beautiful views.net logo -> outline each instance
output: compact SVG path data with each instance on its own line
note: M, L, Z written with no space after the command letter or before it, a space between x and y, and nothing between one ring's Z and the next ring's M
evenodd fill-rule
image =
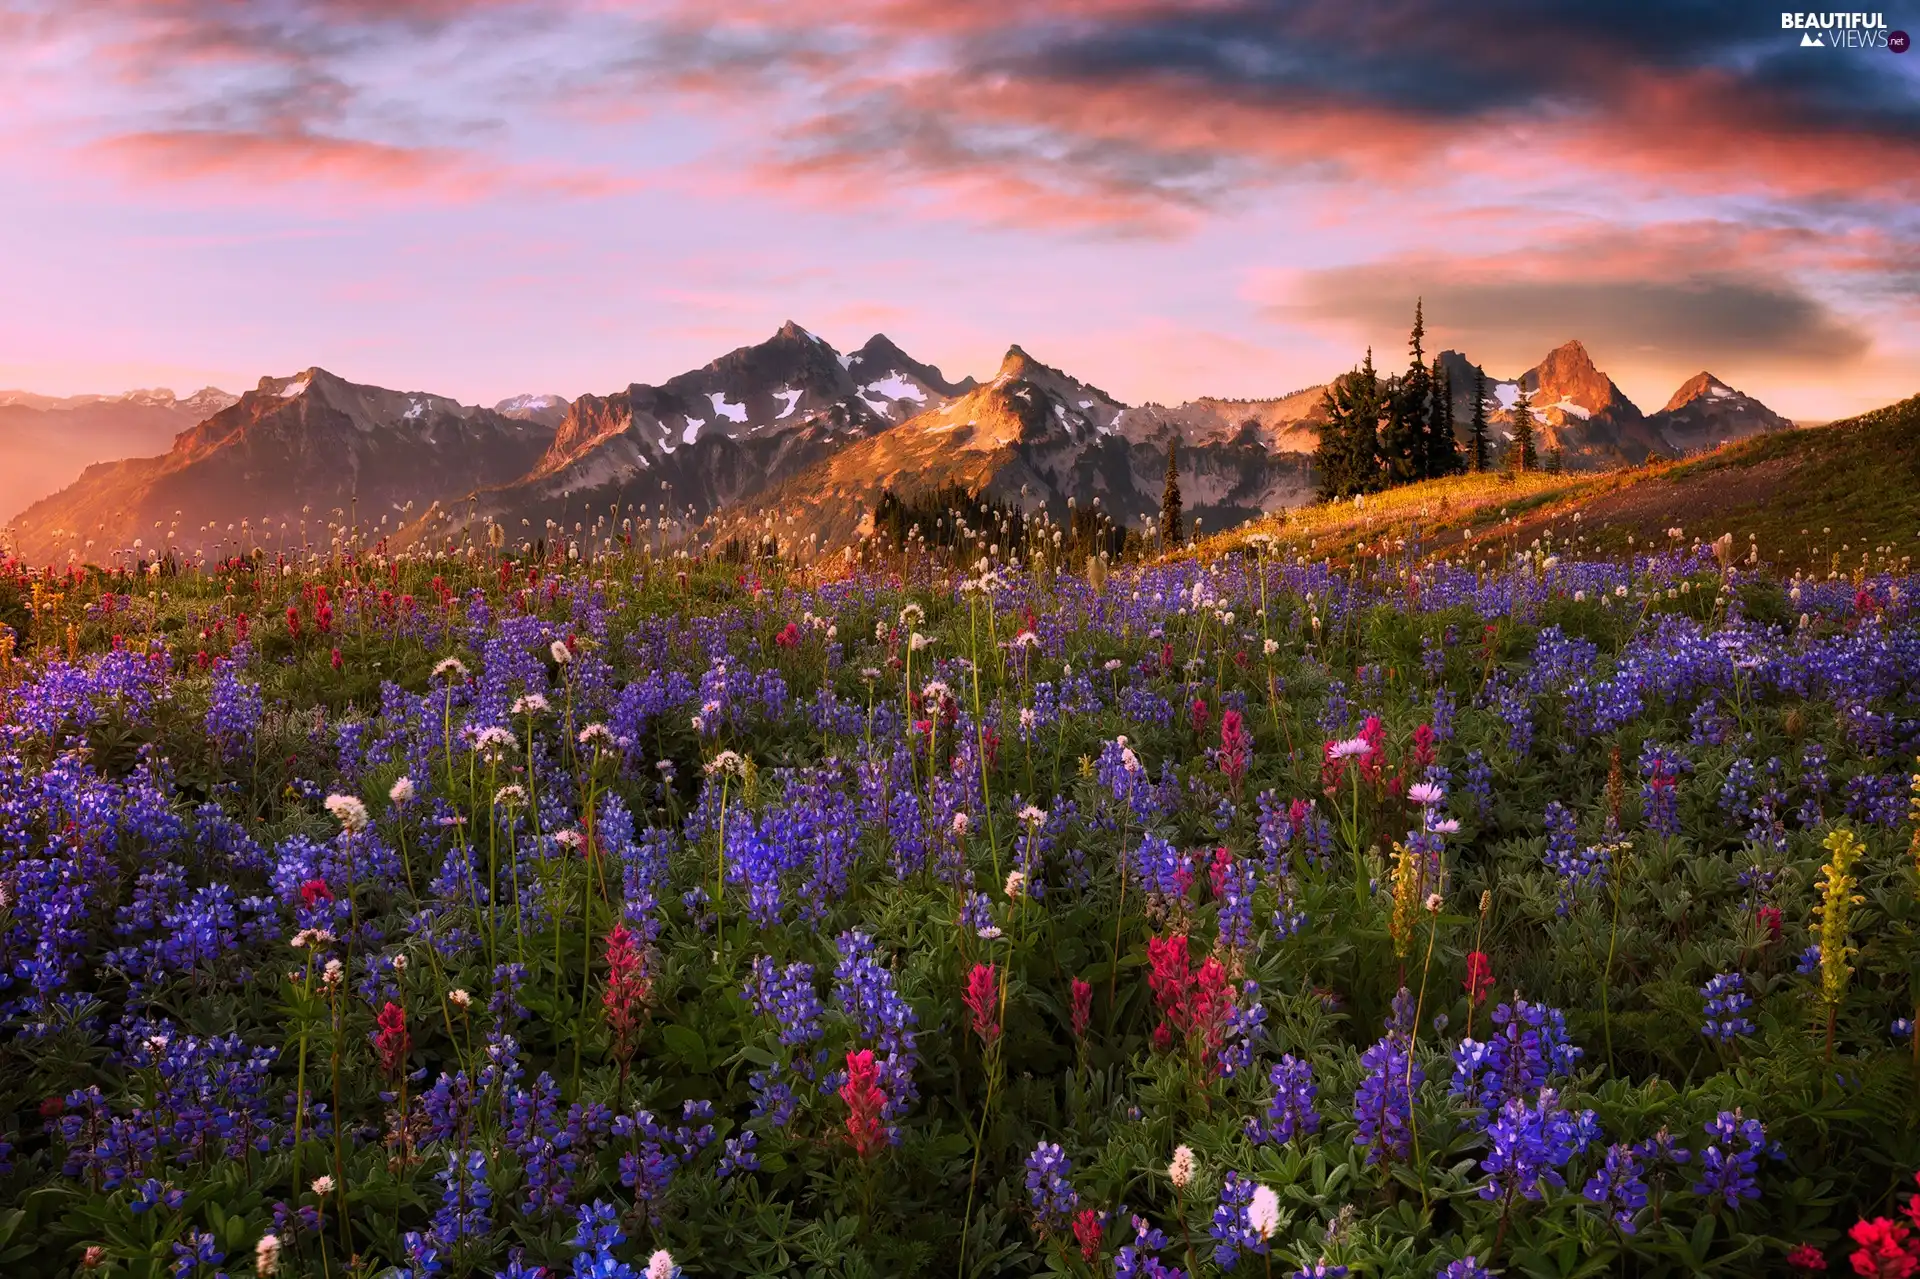
M1811 48L1888 49L1894 52L1906 52L1911 42L1905 31L1890 31L1883 13L1845 12L1782 12L1782 29L1801 31L1800 46Z

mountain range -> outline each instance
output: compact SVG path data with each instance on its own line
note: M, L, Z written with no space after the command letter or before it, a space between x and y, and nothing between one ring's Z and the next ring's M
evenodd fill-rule
M488 407L352 383L320 368L267 379L238 398L210 388L184 400L162 391L64 399L0 392L0 441L39 441L0 495L13 504L38 458L41 475L120 451L158 454L95 462L64 488L29 504L11 524L15 547L34 560L87 559L140 538L207 550L231 540L243 521L289 545L326 545L326 525L355 520L363 533L411 541L499 525L516 544L555 525L568 530L670 511L678 518L726 513L776 516L784 532L835 544L855 537L883 491L921 492L953 483L1027 506L1098 505L1117 521L1135 527L1158 512L1169 446L1177 440L1186 511L1209 530L1312 499L1311 457L1323 417L1321 385L1266 399L1128 405L1013 346L990 381L951 380L878 334L849 354L789 320L772 337L657 384L634 383L603 396L520 395ZM1792 423L1705 372L1687 381L1658 413L1643 414L1593 362L1580 342L1567 342L1515 379L1487 378L1489 418L1498 447L1522 387L1537 411L1541 451L1559 448L1569 469L1592 469L1710 447ZM1452 350L1439 356L1451 379L1455 423L1462 432L1471 416L1475 365Z

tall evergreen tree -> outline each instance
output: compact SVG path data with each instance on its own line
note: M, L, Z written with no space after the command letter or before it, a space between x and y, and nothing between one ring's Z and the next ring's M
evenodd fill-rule
M1170 547L1178 544L1182 538L1182 495L1179 487L1177 453L1178 442L1177 436L1169 439L1167 468L1161 506L1161 531L1164 544Z
M1429 370L1432 409L1428 416L1424 441L1426 465L1425 475L1435 477L1453 474L1461 470L1461 461L1454 429L1450 376L1436 356Z
M1474 400L1469 431L1469 463L1472 471L1476 473L1486 472L1489 464L1489 436L1486 406L1486 383L1484 370L1475 365Z
M1424 330L1423 301L1417 300L1415 317L1409 340L1410 365L1392 386L1380 446L1388 468L1386 483L1400 483L1424 477L1430 473L1426 443L1427 424L1431 411L1432 381L1425 362L1423 348Z
M1522 382L1517 389L1517 396L1513 411L1513 440L1510 447L1509 466L1521 472L1538 470L1538 460L1535 448L1535 420L1530 401L1530 395Z
M1326 500L1379 490L1383 485L1383 461L1378 428L1386 408L1386 391L1373 365L1369 348L1363 366L1335 379L1323 395L1323 410L1328 420L1320 427L1320 443L1315 455L1315 467L1319 473L1319 496Z

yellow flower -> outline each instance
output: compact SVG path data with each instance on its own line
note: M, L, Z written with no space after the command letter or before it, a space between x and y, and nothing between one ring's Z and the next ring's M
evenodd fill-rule
M1821 871L1817 882L1822 898L1814 906L1820 957L1822 999L1830 1011L1836 1010L1844 997L1852 969L1849 962L1858 951L1848 945L1849 918L1852 906L1864 900L1852 893L1855 883L1852 868L1866 848L1864 844L1850 829L1840 827L1833 830L1823 842L1831 857Z

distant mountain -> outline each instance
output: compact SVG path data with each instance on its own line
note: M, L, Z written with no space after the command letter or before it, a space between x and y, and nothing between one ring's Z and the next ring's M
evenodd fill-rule
M740 348L658 385L635 383L608 396L579 396L559 422L551 446L528 473L481 495L474 511L447 511L434 532L476 521L543 528L548 520L569 524L645 505L704 515L753 496L837 449L889 428L973 388L972 378L950 383L936 367L911 358L884 335L875 335L856 351L843 355L822 338L790 321L763 343Z
M792 519L794 532L817 535L829 545L855 538L883 492L920 493L956 484L1031 508L1045 505L1063 516L1069 498L1083 509L1097 502L1116 521L1133 527L1158 514L1169 440L1181 438L1180 471L1186 511L1214 529L1237 523L1261 511L1298 503L1312 494L1301 434L1313 414L1317 390L1272 401L1198 401L1172 409L1154 405L1130 408L1095 388L1038 361L1014 345L993 379L951 402L833 452L770 489L756 507Z
M1757 400L1728 386L1705 370L1682 384L1663 408L1648 419L1665 443L1667 452L1679 454L1702 451L1767 432L1792 429L1793 423Z
M524 474L546 450L554 433L542 425L430 394L401 392L351 383L321 368L312 368L290 377L263 377L257 388L178 436L166 454L89 466L77 482L28 508L13 525L18 546L29 558L64 563L71 552L87 559L88 548L127 547L136 538L194 549L214 549L228 540L228 526L274 527L273 545L325 547L328 522L344 522L350 511L370 541L396 525L410 504L452 500Z
M209 386L182 399L166 388L130 391L121 395L46 396L22 391L0 391L0 455L6 462L0 469L0 525L33 501L73 481L86 466L97 462L155 453L166 449L175 435L238 400L236 396Z
M550 428L556 428L565 417L572 403L564 397L556 395L536 395L524 394L495 403L493 411L506 417L535 422Z
M1536 446L1542 456L1558 445L1568 469L1597 469L1642 461L1650 454L1672 455L1699 451L1762 432L1788 428L1793 424L1751 397L1735 391L1704 371L1683 385L1660 412L1644 415L1594 363L1582 344L1572 340L1549 353L1541 363L1515 379L1487 378L1488 409L1497 454L1510 439L1511 413L1523 385L1528 391L1537 422ZM1444 351L1439 360L1450 375L1455 425L1463 442L1471 415L1475 365L1457 351Z

